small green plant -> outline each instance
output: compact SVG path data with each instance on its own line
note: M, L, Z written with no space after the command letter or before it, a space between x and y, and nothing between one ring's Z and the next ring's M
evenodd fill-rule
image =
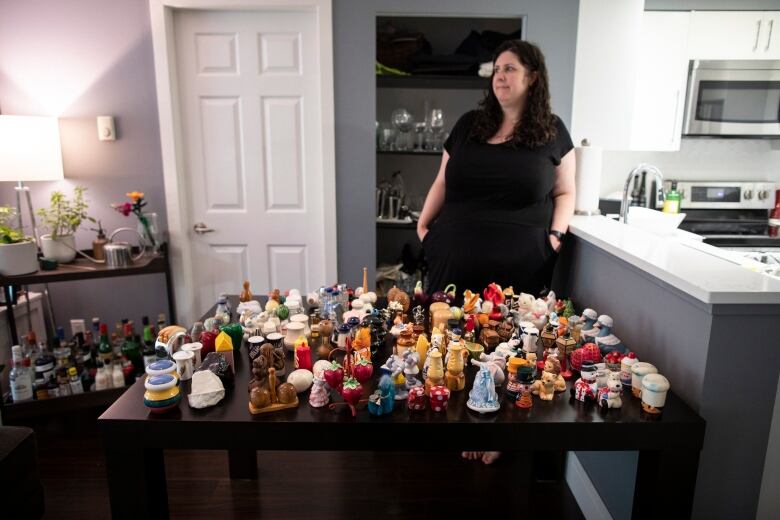
M94 218L90 217L87 213L88 204L84 197L85 188L80 186L75 186L72 200L67 199L65 195L59 191L52 192L50 200L50 207L38 209L38 215L41 217L43 226L51 232L51 238L55 239L72 234L78 229L83 221L95 222Z
M24 235L21 230L15 229L14 225L17 215L17 209L11 206L0 206L0 244L13 244L32 240L31 238Z

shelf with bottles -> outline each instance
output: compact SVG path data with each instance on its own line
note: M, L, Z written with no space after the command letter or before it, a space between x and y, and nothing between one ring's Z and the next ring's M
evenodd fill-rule
M2 415L5 423L20 418L68 412L77 409L109 405L144 372L145 366L157 360L159 356L155 349L155 332L147 317L142 317L143 335L136 334L132 321L126 319L116 325L116 329L110 336L106 322L101 324L99 318L93 318L91 328L87 329L84 320L71 320L71 339L66 341L64 329L58 326L56 338L48 345L44 342L37 343L34 332L28 333L21 345L13 347L13 364L9 377L10 392L3 399ZM165 316L161 313L156 327L161 328L166 326Z
M147 255L135 261L130 266L113 268L108 267L104 264L97 264L82 258L78 258L67 264L60 264L53 270L40 270L32 274L13 276L0 276L0 285L3 291L6 308L10 311L6 314L8 321L8 326L11 337L11 344L19 344L19 337L12 309L16 302L19 289L23 285L43 284L91 279L97 279L152 274L163 274L165 279L169 316L176 316L175 302L172 283L167 243L162 243L158 252L151 256ZM91 249L86 252L91 253Z

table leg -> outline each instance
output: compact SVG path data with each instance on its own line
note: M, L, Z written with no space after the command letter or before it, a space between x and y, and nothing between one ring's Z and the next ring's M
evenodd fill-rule
M163 450L126 447L107 447L105 453L112 519L135 519L139 518L152 519L167 519L169 515L167 489L165 473ZM111 443L112 439L106 439L106 444Z
M557 483L564 481L566 451L559 450L541 450L533 452L533 477L536 482Z
M257 459L257 455L255 450L241 449L228 449L229 465L229 473L231 479L244 479L257 480L258 476Z
M535 471L536 465L534 461L536 451L520 451L515 454L516 459L511 461L513 465L513 472L515 476L516 487L510 502L514 505L509 510L509 517L535 517L539 511L534 511L534 502L535 504L533 489L537 484L535 476Z
M699 461L699 452L695 450L669 450L665 451L639 451L632 518L659 518L664 517L689 518L691 515Z

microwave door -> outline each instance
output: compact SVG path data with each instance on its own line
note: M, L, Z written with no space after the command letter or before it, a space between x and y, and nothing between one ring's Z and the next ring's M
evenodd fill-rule
M686 112L685 135L756 136L780 136L780 70L743 70L700 69L692 71Z

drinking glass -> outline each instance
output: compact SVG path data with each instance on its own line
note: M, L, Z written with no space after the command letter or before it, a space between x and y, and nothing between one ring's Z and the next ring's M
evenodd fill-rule
M395 143L397 130L388 123L381 123L379 130L379 151L389 151L395 149Z
M438 151L441 151L443 147L442 133L444 125L444 118L442 109L435 108L431 110L430 119L430 124L433 135L431 137L430 149Z
M430 121L430 127L436 131L440 131L444 125L444 118L442 109L435 108L431 110Z
M410 112L402 108L398 109L394 110L391 116L391 121L398 130L399 134L396 140L396 149L401 150L405 150L409 149L408 133L414 129L414 119Z

